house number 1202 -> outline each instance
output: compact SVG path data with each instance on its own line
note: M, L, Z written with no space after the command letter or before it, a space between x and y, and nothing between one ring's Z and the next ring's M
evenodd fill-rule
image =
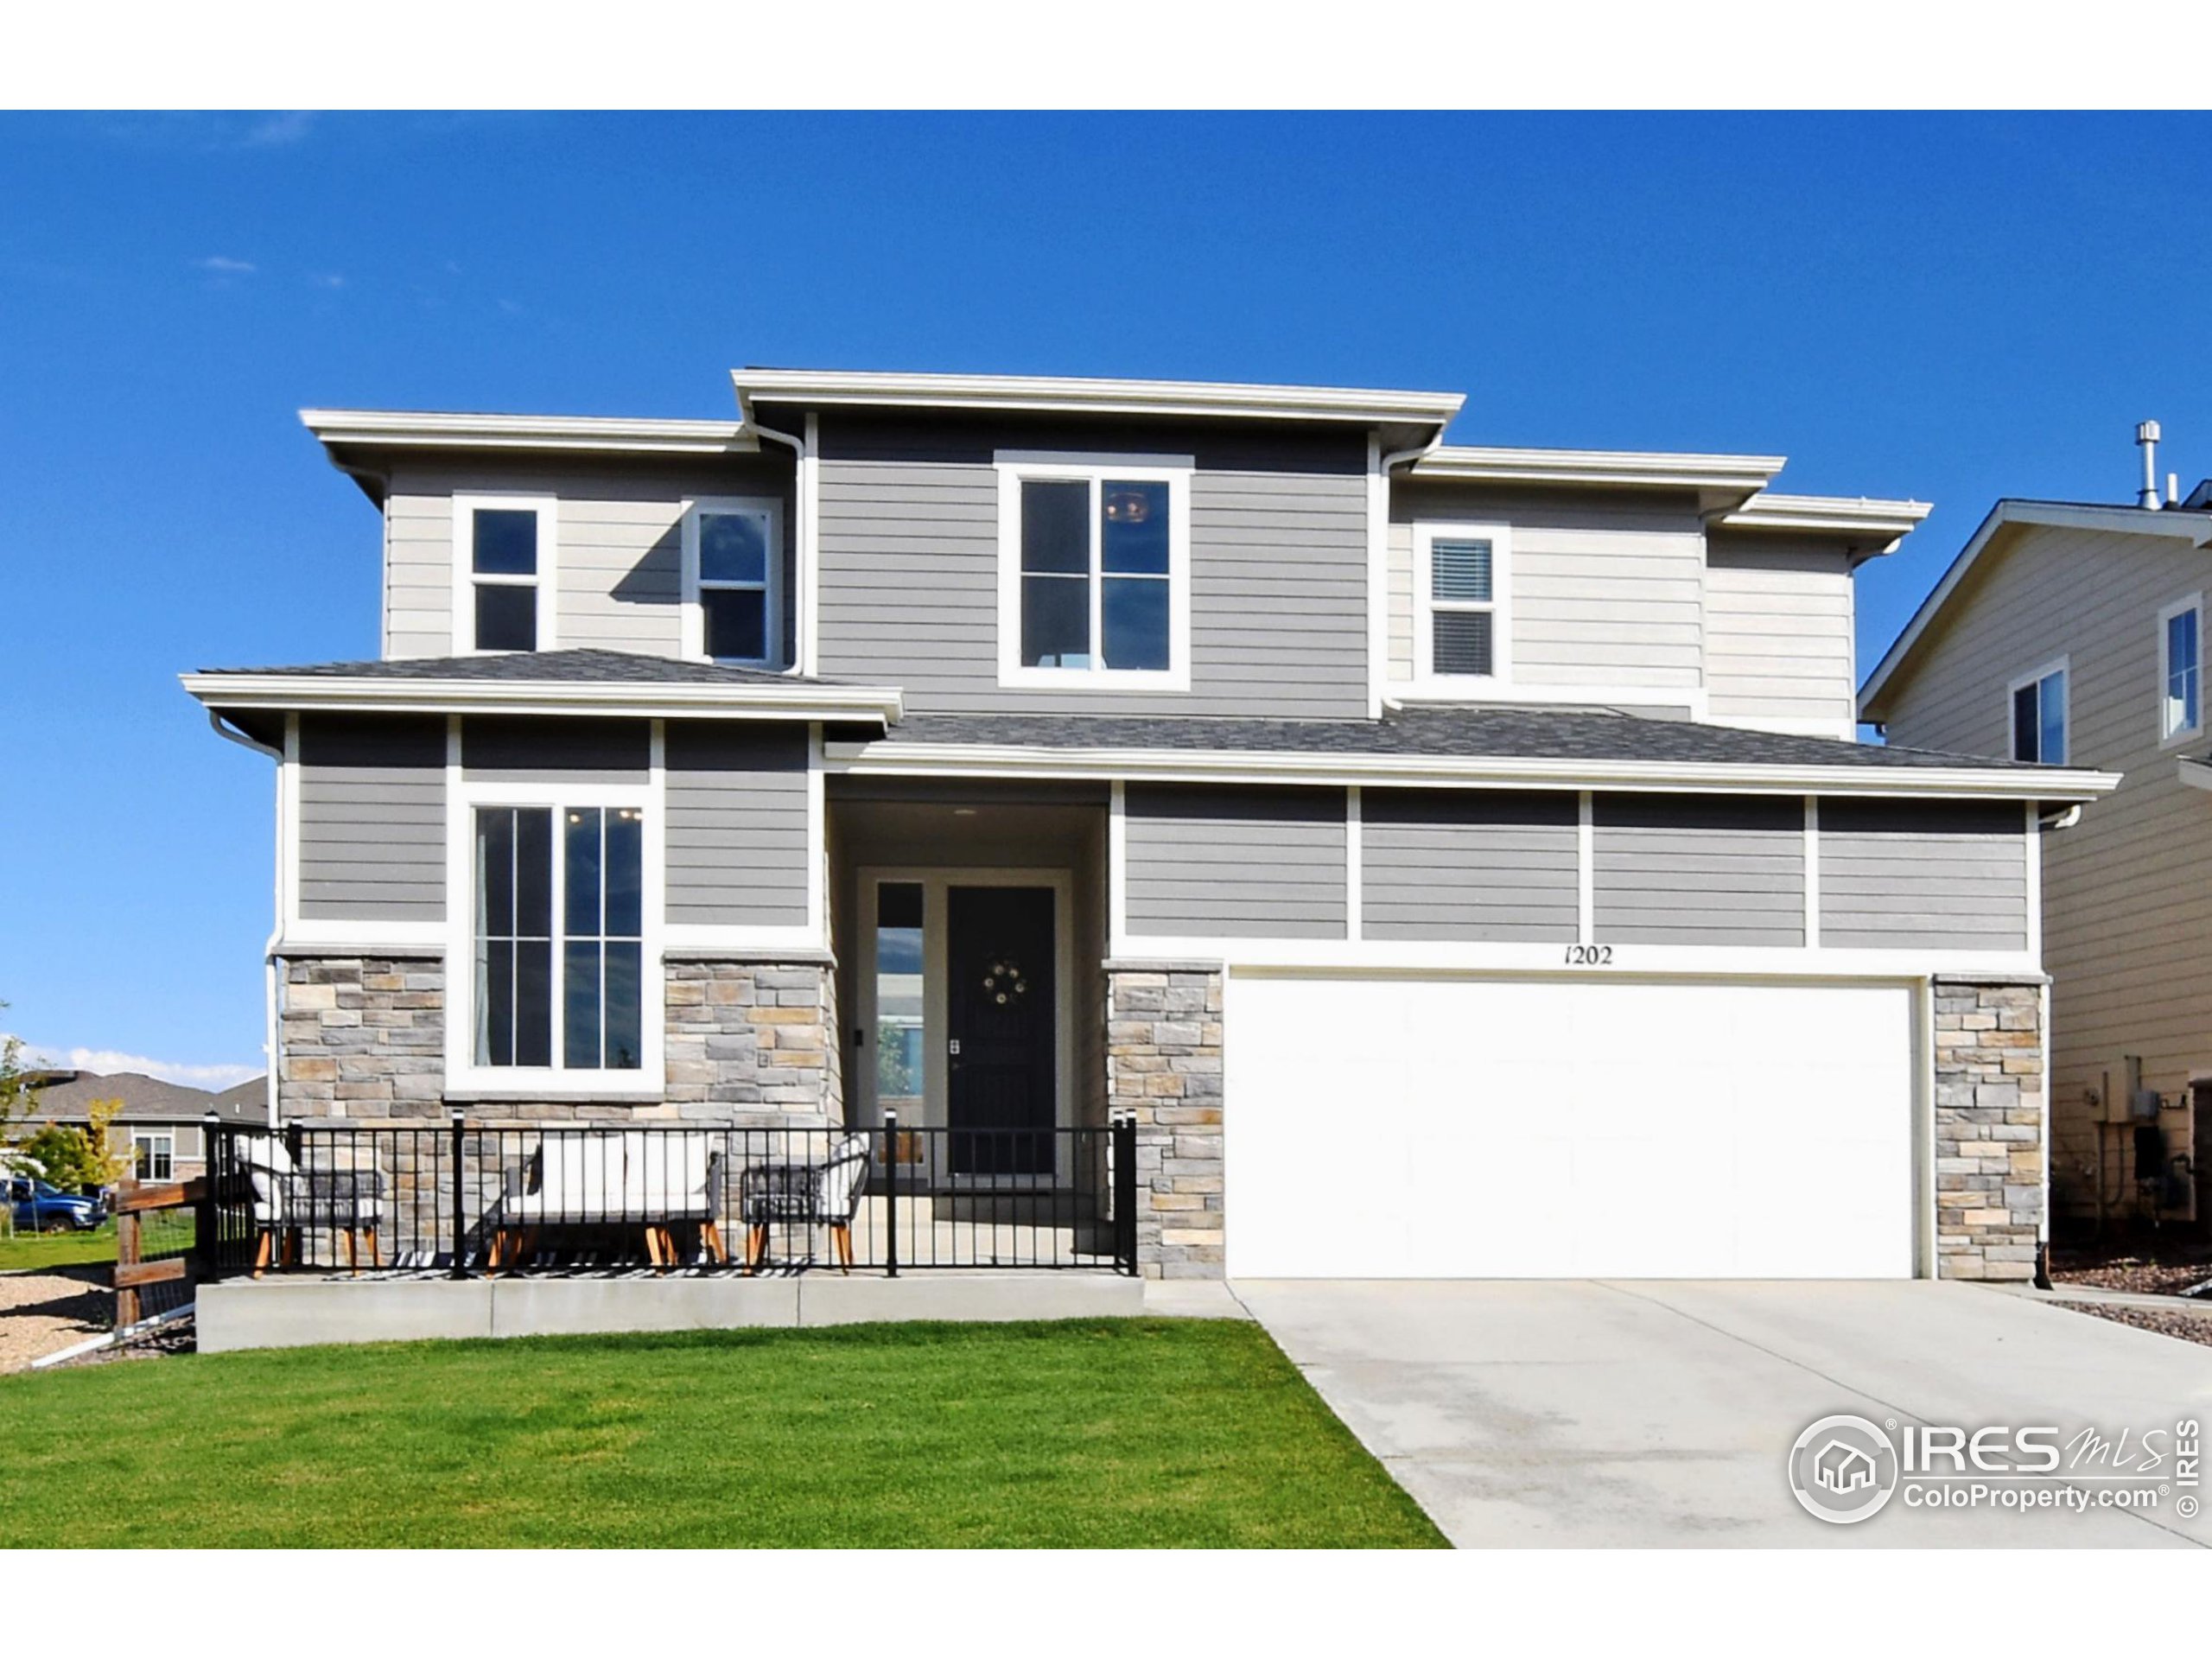
M1577 944L1566 946L1565 962L1567 965L1583 966L1604 966L1611 964L1613 947L1604 944Z

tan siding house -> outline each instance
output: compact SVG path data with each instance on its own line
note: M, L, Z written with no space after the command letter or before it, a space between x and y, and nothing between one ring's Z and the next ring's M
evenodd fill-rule
M2043 835L2044 956L2051 978L2053 1203L2072 1216L2139 1212L2147 1202L2167 1217L2197 1215L2200 1199L2178 1159L2202 1165L2193 1090L2212 1081L2212 798L2184 779L2184 759L2205 752L2201 685L2195 727L2167 710L2168 622L2191 638L2201 664L2204 597L2212 588L2212 514L2185 511L2002 502L1867 684L1860 709L1895 744L2008 757L2015 754L2015 690L2030 678L2060 674L2065 753L2047 758L2124 775L2117 792L2083 809L2076 824ZM2140 1090L2158 1095L2158 1109L2130 1097Z

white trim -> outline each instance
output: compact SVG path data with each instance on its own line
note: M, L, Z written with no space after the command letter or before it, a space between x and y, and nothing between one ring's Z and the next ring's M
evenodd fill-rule
M1916 987L1914 1029L1913 1173L1916 1234L1915 1256L1915 1277L1931 1280L1938 1275L1937 1211L1935 1151L1936 1082L1934 1032L1934 982L1932 976L1921 978ZM2051 1161L2047 1153L2043 1161L2046 1168Z
M1804 798L1803 866L1805 946L1809 949L1819 949L1821 943L1821 875L1819 815L1819 797L1809 793ZM2026 809L2031 818L2031 833L2038 810L2032 803Z
M810 412L805 417L803 448L798 457L795 492L798 573L795 603L799 643L798 670L808 677L818 673L820 598L819 495L820 465L818 416Z
M1599 963L1567 962L1567 951L1593 944L1590 939L1537 944L1453 941L1280 939L1192 935L1161 935L1129 938L1113 954L1125 961L1219 961L1232 969L1262 968L1294 971L1444 972L1607 978L1707 976L1798 979L1892 979L1968 974L2034 975L2042 970L2024 950L1993 950L1641 945L1610 943L1610 960Z
M828 905L829 856L826 831L826 779L823 757L823 727L810 723L807 734L808 772L806 782L806 927L822 948L830 947Z
M1187 691L1191 683L1191 487L1196 461L1188 456L1001 450L995 457L998 482L998 683L1001 688ZM1079 668L1030 666L1022 663L1021 485L1027 480L1086 482L1090 490L1088 588L1091 664ZM1169 666L1164 671L1115 669L1103 665L1102 485L1107 478L1166 485L1169 497Z
M1363 830L1362 788L1354 785L1345 790L1346 900L1346 938L1357 942L1363 938Z
M1977 561L1985 554L2000 531L2014 525L2069 528L2183 539L2200 548L2212 543L2212 514L2170 508L2151 511L2139 508L2001 499L1995 505L1859 689L1858 699L1860 719L1878 722L1885 718L1877 707L1890 684Z
M772 720L877 721L896 722L902 712L902 695L896 686L810 685L799 682L668 683L542 680L501 681L218 672L180 675L183 689L209 708L226 710L474 713L679 717L710 712L723 717Z
M1595 940L1594 918L1595 875L1594 861L1594 798L1592 791L1584 790L1577 795L1577 943L1587 945Z
M750 421L755 401L792 404L1133 414L1432 425L1440 428L1459 411L1465 394L1279 385L1053 377L854 372L743 368L731 372L741 415Z
M168 1181L175 1179L175 1166L178 1156L176 1131L173 1128L155 1129L132 1128L128 1130L135 1175L138 1153L143 1149L149 1149L155 1141L168 1142L164 1154L170 1166L167 1171L151 1172L143 1179L152 1181ZM206 1154L204 1147L201 1155L203 1161Z
M2094 799L2119 786L2119 774L2061 768L1846 766L1817 766L1592 760L1582 759L1116 749L878 741L829 743L824 764L833 772L855 776L909 776L973 779L1047 778L1068 780L1149 780L1510 788L1541 787L1741 793L1824 794L1884 797L1933 796L2062 802Z
M272 959L293 955L327 954L339 948L418 950L445 947L448 935L448 922L379 918L305 918L302 912L302 794L303 781L299 714L287 713L278 770L277 930L268 952ZM453 788L452 741L449 736L446 789L448 800Z
M1414 543L1414 694L1459 697L1496 696L1511 688L1513 679L1511 597L1512 558L1511 526L1503 523L1425 519L1413 523ZM1433 618L1438 606L1433 594L1433 543L1440 538L1448 541L1487 541L1491 550L1491 600L1486 605L1470 601L1444 601L1446 609L1487 613L1491 620L1491 672L1485 676L1441 675L1433 667Z
M2160 609L2157 620L2158 676L2156 718L2162 750L2201 741L2205 730L2204 594L2200 589L2176 600ZM2167 690L2171 674L2169 632L2171 620L2193 610L2196 616L2196 720L2189 725L2168 729L2165 723Z
M1367 641L1370 719L1380 719L1389 685L1388 652L1389 490L1380 439L1371 433L1367 441Z
M784 632L784 571L787 558L783 505L779 499L762 496L689 496L681 504L680 652L690 659L775 671L785 666ZM764 579L760 584L705 582L701 567L700 519L707 514L756 515L766 520ZM705 650L702 593L707 588L761 592L764 607L764 655L753 658L709 658Z
M446 1091L454 1097L474 1099L658 1099L665 1088L665 775L664 747L657 727L652 745L649 777L645 785L467 778L459 762L457 728L448 737ZM563 999L560 993L559 920L566 905L563 878L565 838L559 831L558 815L569 807L638 809L645 817L641 842L640 1066L632 1070L478 1066L473 1060L474 887L471 851L474 811L486 805L546 808L556 817L551 851L556 923L550 1049L555 1057L563 1052Z
M758 445L741 422L306 409L298 411L301 422L327 448L342 446L648 453L709 455L757 452Z
M1625 452L1440 445L1409 469L1414 479L1624 488L1696 489L1700 493L1700 505L1708 510L1740 511L1786 463L1783 456L1653 452Z
M474 639L474 589L479 586L530 587L536 595L537 652L557 650L560 601L557 497L547 494L456 492L452 498L452 645L454 656L508 655L512 652L478 650ZM473 570L473 522L477 511L532 511L538 519L536 569L531 575L479 575Z
M300 756L300 718L296 713L285 714L278 771L278 826L277 932L287 938L296 937L300 925L298 912L301 856L299 840L302 772Z
M2025 944L2027 955L2040 965L2043 955L2042 829L2039 809L2035 803L2025 805L2024 880L2026 904ZM2050 1076L2046 1066L2044 1075L2047 1093Z
M1669 711L1681 709L1690 723L1742 724L1732 718L1715 720L1709 714L1708 690L1702 686L1662 687L1585 684L1497 684L1479 678L1462 677L1421 684L1411 681L1394 683L1384 700L1386 708L1497 704L1510 706L1564 706L1608 710L1643 709ZM1831 728L1810 734L1834 736Z
M2012 679L2006 688L2007 757L2018 756L2017 692L2032 684L2038 688L2038 763L2065 767L2070 760L2072 748L2071 689L2070 657L2063 655ZM2061 677L2061 712L2062 738L2065 753L2055 762L2042 762L2040 755L2040 684L2054 674Z
M1791 531L1861 538L1867 545L1853 550L1871 558L1891 552L1932 510L1930 505L1910 499L1903 500L1787 494L1762 491L1743 505L1713 521L1719 528Z
M1128 932L1128 850L1126 805L1126 785L1118 778L1110 783L1108 826L1109 956L1118 956Z

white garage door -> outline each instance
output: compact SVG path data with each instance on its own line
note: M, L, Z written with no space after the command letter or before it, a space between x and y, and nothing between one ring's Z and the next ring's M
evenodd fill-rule
M1227 1001L1225 1198L1229 1271L1247 1277L1904 1277L1914 1255L1913 993L1903 987L1238 976Z

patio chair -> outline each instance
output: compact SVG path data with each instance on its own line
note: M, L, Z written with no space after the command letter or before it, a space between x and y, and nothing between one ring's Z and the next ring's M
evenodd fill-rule
M298 1167L283 1140L272 1134L240 1137L238 1157L252 1192L251 1207L257 1236L252 1276L259 1279L274 1260L281 1266L298 1265L303 1231L310 1228L331 1230L343 1239L348 1270L358 1274L364 1248L372 1268L379 1266L379 1240L385 1192L382 1173L375 1170L303 1170Z
M747 1273L756 1271L766 1252L769 1227L778 1223L810 1228L818 1225L828 1228L841 1269L849 1274L854 1259L849 1230L868 1179L870 1162L869 1138L863 1134L851 1134L835 1142L823 1164L763 1164L744 1169L739 1179L739 1216L747 1229L745 1263Z
M625 1130L620 1132L548 1133L525 1165L508 1176L507 1189L490 1224L486 1270L494 1271L534 1253L537 1230L547 1226L632 1226L643 1229L648 1258L658 1268L672 1265L677 1257L675 1228L696 1228L702 1253L710 1260L726 1260L709 1194L721 1160L707 1135Z

